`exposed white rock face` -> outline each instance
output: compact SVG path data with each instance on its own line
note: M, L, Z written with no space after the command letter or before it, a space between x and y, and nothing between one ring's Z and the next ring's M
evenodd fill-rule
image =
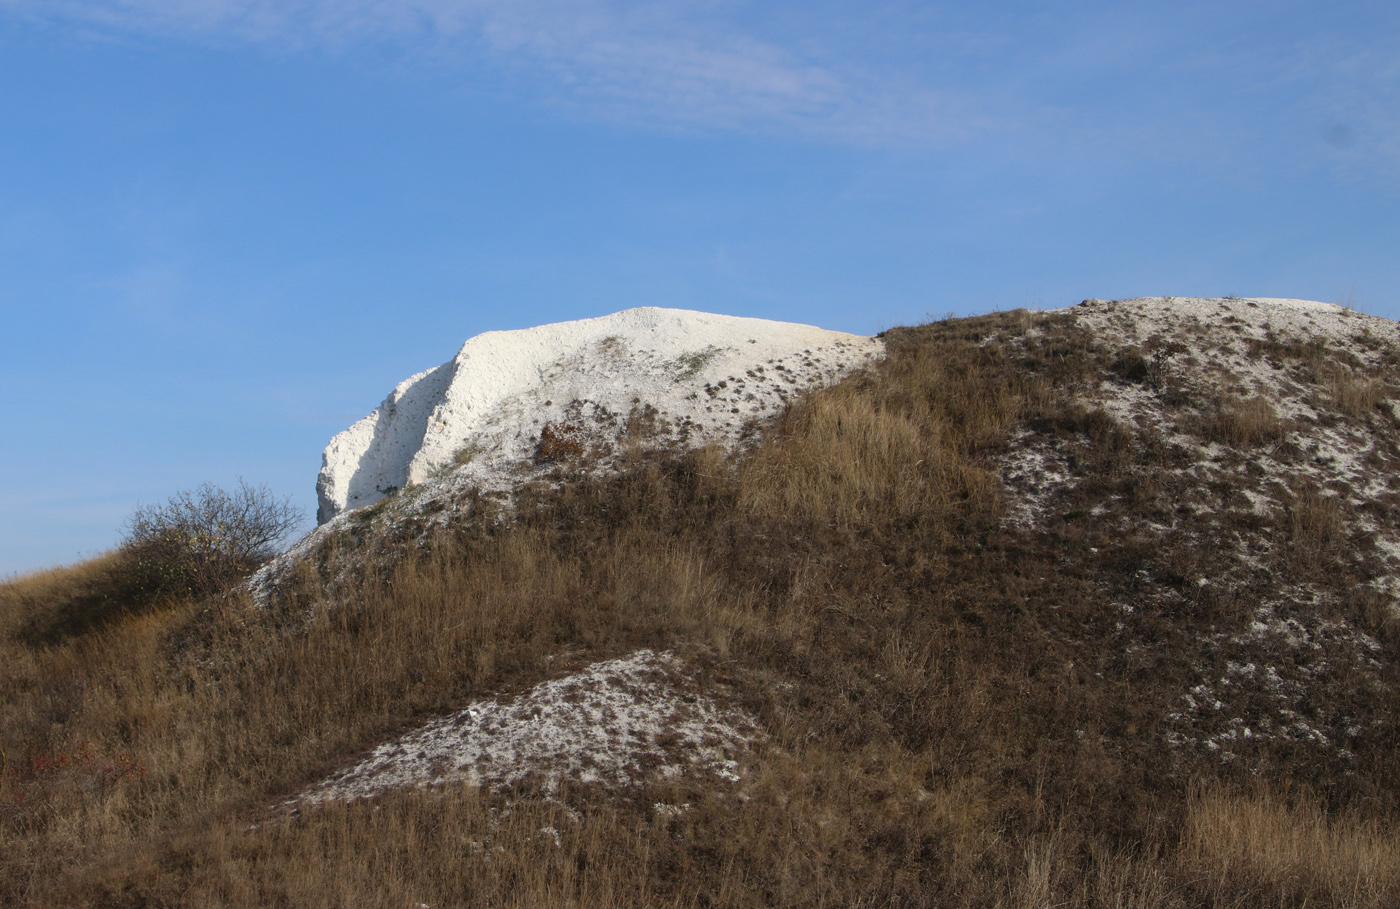
M658 308L637 308L598 318L553 324L516 331L489 332L469 339L451 361L401 382L379 408L330 440L318 481L319 523L374 501L409 484L421 483L450 469L491 484L536 455L546 425L580 440L598 440L644 422L651 436L693 442L736 439L745 421L777 410L796 390L832 381L884 352L880 340L796 324Z

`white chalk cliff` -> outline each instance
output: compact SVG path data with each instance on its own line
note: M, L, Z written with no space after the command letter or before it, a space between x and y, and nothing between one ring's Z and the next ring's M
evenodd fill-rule
M797 324L659 308L637 308L598 318L479 335L467 341L451 361L403 380L376 410L333 438L325 451L318 481L319 523L373 502L398 489L448 474L498 488L514 468L538 459L542 433L591 449L644 429L648 439L694 443L737 440L747 422L778 410L796 390L831 382L884 352L880 340Z

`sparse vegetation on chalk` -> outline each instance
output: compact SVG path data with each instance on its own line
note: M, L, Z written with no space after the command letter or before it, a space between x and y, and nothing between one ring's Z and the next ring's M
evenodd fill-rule
M1285 401L1199 375L1200 336L1129 341L1086 329L1075 315L1014 312L890 331L885 362L796 402L744 451L628 448L614 472L589 471L585 451L558 458L509 503L468 495L440 530L395 524L392 507L330 536L263 608L244 596L182 600L43 640L25 633L35 619L104 589L113 556L0 585L0 746L17 762L91 743L103 754L128 754L146 770L109 787L57 786L41 805L16 805L9 777L0 782L0 903L19 906L569 906L1334 907L1388 907L1400 899L1400 703L1394 698L1400 629L1380 581L1391 571L1380 543L1394 527L1392 492L1329 485L1323 432L1368 432L1376 475L1394 474L1400 431L1378 408L1344 408L1326 383L1332 353L1278 337L1257 349L1240 340L1240 362L1272 361L1297 391ZM500 792L459 786L392 792L369 801L278 808L375 744L478 699L508 698L590 663L646 649L673 651L697 680L728 692L765 732L742 757L738 783L679 776L626 788L520 780ZM1055 466L1059 482L1019 490L1002 473L1012 458ZM1394 383L1394 360L1347 366Z
M720 352L719 348L710 346L702 350L679 357L668 365L672 369L674 382L681 383L693 378Z
M463 446L455 451L452 460L452 467L459 467L467 465L477 458L482 453L482 449L479 445L473 444L468 444Z

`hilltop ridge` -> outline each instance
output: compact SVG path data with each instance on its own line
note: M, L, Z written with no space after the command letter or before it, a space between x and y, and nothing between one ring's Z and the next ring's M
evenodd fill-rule
M374 412L333 438L326 448L317 484L320 524L347 510L368 505L399 489L450 472L462 481L499 487L515 468L539 455L543 432L556 443L556 454L589 448L594 455L622 435L644 432L649 443L733 440L745 425L777 411L798 392L839 378L881 352L878 340L803 325L645 306L595 318L478 335L466 341L451 361L403 380Z

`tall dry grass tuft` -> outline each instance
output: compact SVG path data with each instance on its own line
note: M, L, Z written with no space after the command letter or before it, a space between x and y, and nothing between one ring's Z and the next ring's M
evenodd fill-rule
M1247 449L1266 444L1283 442L1289 430L1287 423L1279 418L1273 405L1263 397L1254 397L1243 399L1226 396L1217 401L1214 410L1202 419L1201 435L1208 440L1241 449Z
M1372 412L1383 401L1389 398L1389 389L1385 382L1378 378L1366 375L1359 370L1342 365L1330 364L1320 371L1322 382L1330 403L1336 409L1352 417L1362 417Z
M1284 525L1289 540L1295 551L1306 563L1325 569L1335 561L1335 555L1347 544L1348 536L1345 515L1346 505L1337 494L1330 495L1310 483L1295 490L1291 500L1286 506Z
M1365 909L1395 906L1400 899L1400 835L1372 820L1331 818L1314 802L1299 799L1291 804L1268 794L1241 797L1213 791L1196 797L1190 803L1179 862L1195 876L1197 892L1218 905L1306 905Z

